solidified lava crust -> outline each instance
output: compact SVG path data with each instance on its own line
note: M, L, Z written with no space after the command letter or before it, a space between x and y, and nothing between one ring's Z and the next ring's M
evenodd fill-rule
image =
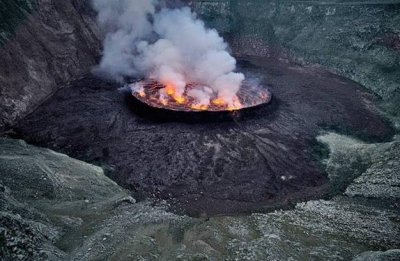
M22 120L14 129L16 136L36 145L47 147L86 161L109 166L113 169L110 176L120 184L142 196L168 200L175 207L193 215L204 213L210 215L229 214L260 211L273 207L289 205L293 202L321 197L329 193L329 181L323 167L313 153L316 136L326 129L333 127L338 131L373 140L383 140L393 134L393 128L377 114L373 106L374 96L366 92L356 83L318 68L303 67L266 58L249 57L243 70L265 77L262 86L268 84L274 98L268 106L258 107L249 114L238 112L242 116L230 121L202 121L180 122L180 116L155 122L153 113L133 103L131 93L117 92L118 86L90 77L74 82L71 88L61 90L29 116Z

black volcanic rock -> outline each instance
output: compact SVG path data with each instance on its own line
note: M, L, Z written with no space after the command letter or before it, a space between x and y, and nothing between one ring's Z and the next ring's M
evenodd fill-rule
M48 1L38 0L0 0L0 127L0 131L13 124L34 109L57 90L66 86L69 81L79 78L90 70L98 61L101 50L101 34L95 22L96 13L90 7L90 0L77 1L73 0L52 0Z
M347 78L352 79L383 98L386 112L392 116L396 125L400 126L399 108L400 100L400 35L399 31L400 17L400 0L359 0L289 1L280 1L266 0L262 1L230 0L211 1L207 0L189 1L193 9L205 20L207 25L216 29L226 37L235 55L250 54L260 56L268 56L273 55L276 48L282 49L298 62L304 64L318 64Z
M117 174L113 178L123 185L140 194L170 200L174 208L181 207L190 214L216 214L254 211L289 204L294 201L320 197L329 192L327 177L315 157L315 136L327 128L369 139L383 140L392 134L392 129L377 114L372 103L374 96L365 92L355 83L318 68L302 67L273 60L248 57L247 61L242 63L242 71L265 78L262 84L269 85L274 97L273 103L247 115L238 115L231 120L206 122L158 121L146 117L146 111L139 116L132 111L127 93L118 91L116 86L91 77L76 81L70 89L60 90L56 95L18 125L15 130L18 136L34 144L48 147L91 162L97 162L114 167Z
M397 159L400 154L400 142L397 136L393 142L381 143L367 143L338 134L328 133L318 137L331 151L326 167L329 177L334 180L345 179L354 174L353 162L359 159L370 167L350 185L353 196L347 190L346 195L335 196L330 200L314 200L298 204L292 209L246 215L203 218L194 218L174 214L166 211L165 204L155 204L150 201L137 202L124 190L104 175L102 168L82 162L53 151L28 145L24 141L0 138L0 260L128 260L135 259L158 260L163 257L167 260L191 260L201 257L207 260L294 260L329 259L333 256L347 260L398 260L400 243L399 200ZM374 192L366 195L362 191Z

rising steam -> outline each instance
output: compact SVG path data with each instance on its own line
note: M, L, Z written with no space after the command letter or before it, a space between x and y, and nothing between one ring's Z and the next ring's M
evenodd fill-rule
M183 98L184 91L200 105L208 105L213 97L225 101L228 105L233 105L237 93L245 77L243 74L234 72L236 65L236 60L227 52L227 45L215 29L207 29L202 21L187 7L176 9L161 8L158 0L93 0L95 9L98 13L98 23L106 33L102 60L98 68L100 72L117 80L121 80L125 77L143 77L161 82L166 88L161 90L160 97L170 95L177 101ZM197 88L186 91L186 86L190 83L196 83Z

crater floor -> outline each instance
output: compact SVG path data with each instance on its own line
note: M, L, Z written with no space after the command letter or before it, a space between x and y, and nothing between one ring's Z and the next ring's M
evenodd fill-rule
M237 115L231 120L197 121L184 122L178 118L160 120L132 104L128 93L117 91L117 86L89 76L73 83L71 88L62 89L33 113L21 121L14 129L16 136L36 145L47 147L87 161L110 166L115 170L109 175L120 184L143 196L169 200L173 208L195 215L205 213L209 215L241 213L283 206L296 201L322 197L330 192L328 179L316 156L316 146L315 137L324 129L333 128L337 131L366 139L383 140L394 134L392 128L377 114L373 105L374 96L366 92L356 83L315 67L302 67L281 61L262 58L247 57L240 63L244 72L263 78L262 84L268 85L274 97L271 104L244 115Z

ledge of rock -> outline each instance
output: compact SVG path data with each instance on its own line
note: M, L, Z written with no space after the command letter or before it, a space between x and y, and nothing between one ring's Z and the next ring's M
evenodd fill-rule
M21 140L0 139L0 255L7 258L13 256L21 259L50 260L95 260L104 259L189 260L199 258L206 260L281 260L292 259L297 260L333 258L351 260L398 260L400 244L398 239L400 234L398 194L392 192L390 201L385 194L387 188L396 187L390 175L377 174L388 185L376 187L371 183L362 183L365 188L372 187L380 192L374 194L375 199L361 193L354 197L347 192L327 200L315 200L297 204L293 210L281 210L268 213L257 213L246 216L229 216L206 218L192 218L169 213L165 203L137 202L125 191L104 175L102 168L79 161L62 154L28 145ZM367 154L382 153L391 153L393 157L399 156L393 148L397 146L397 141L378 144L368 144L336 134L325 134L319 138L329 145L331 153L326 165L328 174L337 180L344 179L336 170L344 170L341 175L350 175L347 168L357 155L365 155L358 158L368 167L366 172L360 171L352 175L356 182L348 181L348 189L359 183L358 179L377 163L369 162ZM394 165L389 161L378 161L382 170L389 169ZM332 166L346 166L341 169Z

